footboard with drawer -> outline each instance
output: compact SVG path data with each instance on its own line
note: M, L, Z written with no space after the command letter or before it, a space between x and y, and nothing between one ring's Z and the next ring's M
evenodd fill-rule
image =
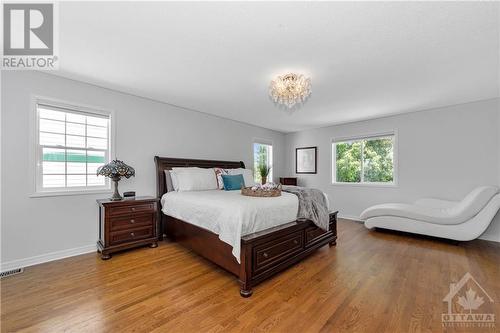
M336 244L337 236L337 212L332 212L330 216L329 230L325 231L317 227L310 220L296 221L242 237L241 244L241 263L238 263L232 253L232 247L219 239L217 235L207 230L167 215L162 215L167 237L171 240L177 242L239 277L240 287L240 294L244 297L252 296L252 287L301 260L319 248L328 244L331 246Z
M297 221L261 232L242 237L242 251L240 271L239 275L241 287L240 294L245 297L252 295L252 287L279 272L291 266L313 252L317 249L327 244L331 246L336 245L337 233L337 212L330 213L330 221L329 230L325 231L319 228L312 222L308 220L302 221Z

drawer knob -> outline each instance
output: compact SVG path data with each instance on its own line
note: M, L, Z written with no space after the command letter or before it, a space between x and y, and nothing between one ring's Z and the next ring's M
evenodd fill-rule
M293 242L296 246L299 242L298 241L298 240L295 239Z
M133 237L136 235L134 234L136 233L132 232L129 234Z
M264 258L267 258L268 256L267 252L264 252L263 255Z
M135 223L135 219L131 219L130 222L131 223Z
M134 207L132 207L131 210L134 211L137 209Z

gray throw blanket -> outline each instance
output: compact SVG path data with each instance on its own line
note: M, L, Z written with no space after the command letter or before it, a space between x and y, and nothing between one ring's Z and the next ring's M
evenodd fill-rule
M329 214L326 199L322 191L317 189L294 186L282 186L283 191L297 195L299 202L299 207L297 217L297 219L306 219L310 220L321 229L328 231L329 229Z

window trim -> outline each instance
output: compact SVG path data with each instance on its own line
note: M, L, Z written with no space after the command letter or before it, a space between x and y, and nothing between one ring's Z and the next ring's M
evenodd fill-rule
M343 186L366 187L375 187L392 188L399 187L399 178L398 171L399 167L398 156L399 156L398 149L398 130L397 129L389 131L352 136L336 137L331 138L330 156L331 172L331 180L330 184L334 186ZM389 136L393 136L393 181L389 183L381 182L361 182L357 183L345 182L336 182L336 159L334 162L334 157L336 157L336 143L348 141L355 141L387 137Z
M112 193L110 180L104 187L80 187L66 188L42 189L41 184L40 170L41 166L39 140L39 124L37 104L45 104L57 108L66 109L71 112L88 114L89 113L99 116L109 117L108 148L108 160L111 160L114 155L115 149L115 135L116 129L115 122L115 114L114 110L106 109L101 107L66 101L58 99L35 95L31 95L30 139L29 141L30 161L30 168L32 188L29 197L33 198L40 197L56 196L79 195L83 195L105 193Z
M257 138L253 138L252 143L252 171L253 171L254 177L254 182L256 182L255 177L255 170L253 170L253 169L255 165L254 144L258 144L271 146L272 148L272 167L270 180L269 178L268 181L274 182L274 179L273 179L275 175L274 171L276 168L274 161L275 163L275 152L274 145L272 140Z

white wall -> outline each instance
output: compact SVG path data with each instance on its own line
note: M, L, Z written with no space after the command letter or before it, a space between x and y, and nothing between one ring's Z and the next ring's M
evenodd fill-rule
M155 195L154 155L191 158L231 160L243 160L248 167L252 167L253 155L252 139L257 138L273 141L274 147L274 177L282 175L284 156L284 134L208 115L66 79L51 75L29 71L20 72L2 71L1 170L1 197L2 201L1 222L1 261L3 270L53 258L94 250L97 237L97 205L95 200L107 195L83 195L37 198L29 198L32 188L31 179L28 175L31 167L29 152L30 144L29 120L33 111L30 107L31 95L37 95L116 110L116 156L135 168L137 177L120 181L120 191L135 190L138 195Z
M410 202L422 196L439 197L458 200L474 187L480 185L500 185L499 172L499 153L500 149L499 132L499 99L489 100L430 110L299 132L288 134L286 138L288 175L295 175L295 147L318 146L318 175L297 175L300 185L316 187L325 191L335 209L339 210L339 214L348 217L357 217L366 208L375 204L387 202ZM397 187L383 187L340 185L331 185L331 140L335 137L345 137L375 133L385 132L397 130L398 136L399 181ZM493 223L481 238L500 241L500 214L497 215Z

